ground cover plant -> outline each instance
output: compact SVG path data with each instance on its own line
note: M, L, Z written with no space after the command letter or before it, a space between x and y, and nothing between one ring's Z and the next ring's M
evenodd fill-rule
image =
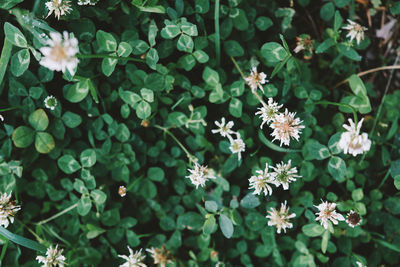
M400 259L400 141L399 118L400 114L399 65L400 51L398 47L400 2L377 0L278 1L274 0L192 0L1 0L0 5L1 36L0 75L0 258L1 266L359 266L398 266Z

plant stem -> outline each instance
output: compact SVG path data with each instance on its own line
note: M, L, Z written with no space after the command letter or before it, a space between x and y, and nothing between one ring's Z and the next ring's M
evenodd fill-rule
M39 225L44 224L51 221L68 212L71 210L72 210L78 206L78 202L74 204L67 208L52 216L47 219L41 221L37 223Z
M221 65L220 64L220 40L219 15L220 0L215 0L215 10L214 14L215 32L215 44L216 50L217 66Z
M380 189L388 178L390 174L390 170L389 168L385 175L382 181L378 187L378 189Z
M154 125L154 127L163 131L171 137L181 148L184 151L190 162L195 162L197 161L196 157L193 156L185 147L175 136L173 133L166 128L159 125Z
M127 191L129 191L132 187L133 189L133 186L139 182L144 176L143 175L141 176L136 179L129 185L128 186L126 190Z
M4 258L8 245L9 241L7 238L4 245L3 245L0 257L0 265L2 265L2 262Z
M0 112L4 112L16 109L20 109L22 107L20 106L15 106L11 107L2 109L0 109Z
M236 68L241 75L244 80L246 77L241 69L234 58L232 56L230 57ZM264 102L259 94L255 91L253 93L259 101L264 107L265 107L269 106Z
M130 57L123 57L115 56L107 54L92 54L88 55L84 54L77 54L76 56L77 58L88 59L94 58L101 59L108 58L115 59L132 61L139 62L144 62L144 60L136 58Z
M350 105L342 103L333 102L329 101L319 101L311 103L314 104L325 104L337 106L341 106L346 107L351 109L353 114L355 125L359 124L358 123L358 117L355 108Z

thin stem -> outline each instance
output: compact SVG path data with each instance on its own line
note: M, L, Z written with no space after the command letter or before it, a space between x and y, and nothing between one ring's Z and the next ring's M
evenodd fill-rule
M139 62L144 62L144 60L136 58L130 57L123 57L115 56L107 54L92 54L88 55L82 54L77 54L76 56L77 58L88 59L95 58L102 59L107 58L123 60Z
M44 224L53 220L68 212L72 210L78 206L78 203L76 203L71 206L52 216L47 219L41 221L37 223L39 225Z
M221 65L220 64L220 40L219 15L220 0L215 0L215 10L214 14L215 32L215 44L216 50L217 66Z
M0 112L4 112L16 109L19 109L23 107L20 106L15 106L11 107L2 109L0 109Z
M390 66L386 66L374 68L369 70L357 73L356 75L360 77L365 75L371 73L379 71L388 70L400 69L400 65L396 65L396 62L395 65ZM342 85L343 84L347 83L349 80L349 78L346 79L338 83L333 87L336 88Z
M143 175L133 181L127 188L126 190L129 191L132 187L133 189L134 185L136 185L144 176Z
M318 101L316 102L311 103L314 104L325 104L337 106L342 106L351 109L353 114L355 125L359 124L358 123L358 117L355 108L350 105L342 103L333 102L327 101Z
M175 136L175 135L166 128L158 125L154 125L154 127L163 131L171 137L181 148L184 151L190 162L196 162L197 160L185 147Z
M386 181L388 178L390 174L390 170L389 168L385 175L382 181L378 187L378 189L380 189Z
M241 69L234 58L232 56L230 57L236 68L241 75L244 80L246 77ZM253 93L259 101L264 107L267 107L267 105L262 99L260 95L255 91Z
M16 221L17 221L31 233L41 245L42 244L44 243L44 240L40 238L40 236L38 235L25 224L20 220L16 219Z
M390 86L391 81L393 77L394 71L395 68L392 68L390 74L389 78L387 82L385 90L380 104L378 108L377 114L372 128L369 134L371 136L373 135L378 121L379 121L383 105L383 104L389 88ZM395 60L394 65L395 67L398 62L400 57L400 54L398 54ZM400 69L400 66L398 66L399 67Z
M0 257L0 266L3 260L8 246L9 241L7 238L4 245L3 245Z

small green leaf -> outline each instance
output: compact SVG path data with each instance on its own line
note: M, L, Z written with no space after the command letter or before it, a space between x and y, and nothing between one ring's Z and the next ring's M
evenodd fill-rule
M35 141L35 147L38 152L44 154L50 153L55 147L55 142L53 138L49 133L43 132L39 132L36 134Z
M90 194L93 199L94 203L98 205L100 205L104 204L107 198L107 196L103 191L96 189L94 190L92 190Z
M27 46L27 41L25 37L21 31L18 28L7 22L4 25L4 31L7 39L14 45L19 47L26 48Z
M211 86L215 86L220 83L218 82L220 81L218 72L212 69L207 66L204 70L202 76L203 80L209 85Z
M113 73L118 62L118 59L112 58L105 58L102 60L102 64L101 66L103 74L107 76L108 77ZM111 54L114 56L115 54L116 53Z
M335 9L334 4L330 2L329 2L325 4L324 4L320 10L320 16L323 20L327 21L331 20L334 15Z
M65 93L64 97L69 101L73 103L77 103L81 101L86 97L89 92L89 88L88 79L84 79L86 80L80 81L78 82L68 88Z
M62 119L63 123L64 121L65 126L69 127L70 128L75 128L79 126L82 122L82 120L81 116L72 112L68 111L67 111L63 114Z
M302 228L303 233L308 236L310 237L314 237L321 236L324 232L325 231L324 227L320 225L315 223L311 223L311 224L304 225Z
M336 133L329 139L328 143L328 147L332 154L339 154L342 150L338 145L341 137L341 133Z
M261 49L261 53L265 59L269 62L273 63L277 63L284 60L288 55L286 51L283 47L283 46L278 43L274 42L268 42L263 45Z
M144 119L148 118L151 114L151 105L144 101L142 101L137 105L136 110L136 114L138 117L139 118L144 120Z
M119 90L119 95L122 100L127 104L128 104L133 108L135 107L136 103L140 101L141 99L141 97L137 94L130 91L123 91L121 87Z
M102 50L110 52L115 52L117 48L117 42L113 36L112 34L99 30L96 34L96 39L99 46Z
M356 189L352 192L352 199L355 201L361 201L363 199L364 195L363 190L360 188Z
M224 42L224 49L227 55L234 57L243 56L244 54L244 50L240 44L236 41L232 40L229 40Z
M143 99L150 103L154 101L154 94L152 90L146 88L142 88L140 91L140 93Z
M150 46L153 47L156 43L156 37L158 30L156 23L155 24L154 20L151 20L149 27L148 34L148 38Z
M205 235L209 235L215 232L216 228L217 228L215 216L213 215L209 215L205 221L203 227L203 232Z
M338 44L337 46L342 54L346 57L355 61L361 61L361 57L357 52L356 50L349 46L344 45L342 44Z
M82 152L80 155L80 161L82 165L82 167L90 168L91 167L96 163L96 151L93 149L87 149L83 151Z
M229 105L229 111L231 115L237 118L240 118L242 115L242 107L243 105L241 101L237 98L232 98Z
M30 63L30 54L28 49L21 49L21 50L14 54L11 59L11 71L14 76L18 77L22 75L28 68Z
M121 42L118 46L117 55L121 57L127 57L131 54L133 49L131 45L129 43L125 42Z
M88 214L90 212L92 205L92 203L90 197L86 195L82 195L78 203L77 210L77 211L80 216L84 216Z
M59 167L63 172L67 174L71 174L77 171L81 168L80 164L70 155L63 155L63 156L59 158L57 162Z
M166 21L164 22L166 25L161 31L161 36L165 39L172 39L174 38L181 33L180 27L172 23L168 20L164 20Z
M141 55L145 53L149 48L149 46L145 41L139 40L134 40L132 43L132 49L133 49L132 53L135 55Z
M248 193L240 202L240 205L244 208L251 209L256 207L260 205L261 204L259 198L257 197L252 193Z
M32 144L32 143L34 140L35 133L31 128L24 126L19 126L19 127L15 129L12 135L12 139L14 143L14 145L18 148L25 148Z
M163 6L159 5L157 6L150 6L152 7L147 6L143 7L144 6L137 6L138 9L143 12L156 13L161 14L165 14L165 8Z
M146 63L147 63L149 67L155 70L156 69L156 65L159 60L159 56L157 50L153 48L151 48L146 55Z
M198 62L203 64L204 63L208 62L209 58L208 54L201 50L198 50L194 52L193 55Z
M335 40L331 38L329 38L325 40L320 44L319 45L316 49L315 53L317 54L325 52L327 50L335 44Z
M216 202L215 201L207 200L209 201L205 201L205 209L209 212L214 213L218 210L218 206Z
M116 137L118 141L123 142L127 142L129 140L130 136L130 132L128 127L123 123L122 123L118 125L117 132L115 136Z
M326 251L327 249L330 236L330 234L329 230L325 230L322 237L321 245L321 249L322 253L326 253Z
M340 183L344 181L345 181L346 173L346 165L343 159L339 157L335 156L332 156L328 163L328 171L335 180Z
M177 50L185 52L190 53L192 52L194 47L194 43L192 37L189 36L185 34L182 34L179 38L177 44Z
M230 238L232 237L234 230L232 222L226 215L222 214L220 214L219 221L220 228L224 236L229 239Z
M261 31L265 31L266 30L272 26L273 26L273 22L270 18L263 16L261 16L257 18L255 22L256 27Z
M147 172L147 177L152 180L154 181L158 181L159 182L163 181L165 177L165 173L164 172L161 168L157 167L150 167Z
M191 36L196 36L198 35L197 26L195 24L188 22L183 22L180 28L183 33L188 35Z
M341 28L343 21L342 15L341 17L339 10L338 12L338 9L335 13L334 24L334 31L336 31L336 32Z
M49 120L47 115L45 111L42 109L38 109L29 115L29 116L28 120L30 124L34 129L38 131L42 131L46 130L49 124Z

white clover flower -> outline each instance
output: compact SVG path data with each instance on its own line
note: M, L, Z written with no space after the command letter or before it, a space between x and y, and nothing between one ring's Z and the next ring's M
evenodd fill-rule
M65 30L63 36L57 32L51 32L50 35L51 38L47 40L47 46L40 48L40 50L43 55L39 63L43 66L51 70L60 71L64 72L67 70L73 75L79 62L75 55L79 52L78 41L75 37L71 37Z
M264 172L263 170L258 170L256 171L257 175L252 176L249 180L250 185L249 189L254 189L253 195L254 194L260 195L263 191L265 196L270 195L272 195L272 189L270 185L268 184L275 184L274 179L274 175L271 173L269 173L269 166L267 162L266 165Z
M50 95L51 96L47 96L44 100L45 107L51 110L54 110L57 105L57 100L54 96Z
M350 43L355 37L357 44L361 43L359 42L364 39L364 31L368 30L367 29L367 28L362 26L359 24L354 22L349 19L347 19L347 20L349 24L341 28L344 29L345 29L349 31L346 37L350 37Z
M350 125L343 124L343 127L348 131L342 133L338 145L338 147L342 149L345 154L352 154L354 157L358 154L362 154L370 150L371 144L371 140L368 139L368 134L363 132L360 136L360 131L364 118L360 120L356 126L351 118L348 119Z
M276 115L273 121L270 126L274 130L271 135L275 138L272 140L280 140L280 147L283 143L288 146L290 143L290 139L293 138L298 141L299 137L302 128L305 128L305 126L301 125L302 121L298 118L295 118L296 113L289 112L286 108L284 113L280 113Z
M21 209L21 207L17 205L15 205L15 201L11 201L11 191L10 194L5 193L1 194L0 199L0 225L4 227L5 228L7 228L9 224L14 222L14 216L17 211Z
M286 201L283 203L281 203L281 207L279 211L274 208L271 208L266 217L266 218L271 219L267 222L269 226L276 226L277 230L277 233L280 234L282 229L286 234L286 228L290 228L289 229L293 227L293 224L289 222L289 219L296 217L296 213L289 214L289 207L286 207L287 202Z
M122 197L124 197L126 194L127 190L125 186L120 186L118 190L118 194Z
M313 46L313 42L314 42L309 35L304 35L303 33L303 35L296 37L296 46L294 50L295 53L299 53L299 52L304 50L306 53L311 54L314 48Z
M278 103L274 102L272 98L269 98L268 101L268 105L264 107L265 106L260 107L258 112L255 113L255 115L260 115L261 120L262 118L262 123L260 126L261 130L266 122L268 124L272 121L273 121L279 110L283 105L278 105Z
M98 1L99 0L78 0L77 4L80 5L96 5Z
M0 114L0 121L4 122L2 121L4 121L4 117Z
M230 136L231 134L236 133L230 129L234 126L234 122L233 121L229 121L227 124L224 117L221 118L221 123L217 121L215 121L215 123L218 127L218 129L214 129L213 128L212 133L220 133L222 137Z
M236 133L237 136L236 139L231 138L233 137L228 136L228 137L230 141L230 149L233 154L238 153L238 159L240 162L241 158L241 152L244 152L245 150L245 144L241 137L239 133Z
M361 224L362 220L360 215L356 212L352 210L347 214L346 221L349 226L353 228Z
M129 255L118 255L118 257L123 258L126 262L123 264L118 266L121 267L147 267L147 265L143 263L144 260L146 256L141 253L142 249L133 253L133 251L128 245Z
M267 78L266 74L262 72L260 73L257 72L257 68L255 67L253 67L249 76L243 79L245 79L245 80L252 90L253 94L257 89L259 89L264 93L262 85L269 81L265 79Z
M200 184L201 187L204 187L208 179L214 179L216 178L211 170L206 167L208 166L204 166L197 164L199 163L195 163L194 168L195 169L188 169L188 170L190 173L191 174L185 177L190 179L192 184L196 186L196 190Z
M319 212L315 214L319 216L316 219L316 221L320 221L321 225L326 229L328 229L329 221L329 220L333 222L336 226L338 223L338 221L344 221L345 219L343 216L335 211L336 205L336 203L331 203L322 201L322 203L318 205L319 206L314 205L319 211Z
M154 264L158 264L162 267L165 267L167 263L172 263L172 259L171 252L167 250L166 249L164 245L160 248L162 249L152 247L151 249L146 249L146 251L150 253L154 261Z
M289 189L289 185L292 181L296 181L296 178L301 178L301 176L297 175L297 168L295 167L291 168L291 160L289 160L287 164L283 162L277 164L276 167L270 167L275 171L272 174L274 178L274 182L277 187L282 186L284 190L288 190Z
M46 5L46 6L49 11L48 15L46 16L48 17L54 12L55 17L58 19L60 19L60 15L61 16L68 14L72 9L70 6L70 1L66 0L50 0L44 4Z
M40 266L43 267L57 267L55 266L63 267L65 266L65 262L66 258L62 255L63 249L58 250L58 245L56 245L56 246L53 250L52 246L49 247L46 252L46 257L42 256L37 256L36 259L39 263L43 263L44 264Z

